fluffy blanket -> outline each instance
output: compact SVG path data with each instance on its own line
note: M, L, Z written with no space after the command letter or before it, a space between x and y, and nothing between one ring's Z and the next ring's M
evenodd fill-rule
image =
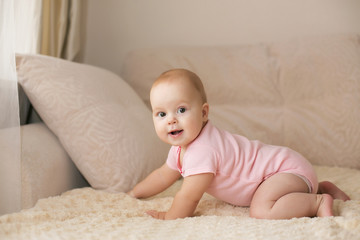
M348 193L353 200L345 202L335 200L334 207L335 217L319 218L302 218L287 220L259 220L250 218L248 208L235 207L215 199L205 194L197 209L194 217L169 221L155 220L143 213L148 209L167 210L170 206L174 195L181 184L180 180L166 191L150 199L142 200L134 199L123 193L109 193L95 190L90 188L74 189L59 196L39 200L35 207L16 213L0 216L0 239L182 239L320 239L360 239L360 170L331 167L315 167L320 180L331 180Z

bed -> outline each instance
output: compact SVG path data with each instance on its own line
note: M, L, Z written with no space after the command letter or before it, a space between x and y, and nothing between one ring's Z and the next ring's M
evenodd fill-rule
M24 146L22 167L24 210L0 216L0 239L360 239L360 36L350 34L299 39L283 43L268 43L243 46L212 46L166 47L154 49L140 49L129 53L122 68L121 77L102 68L39 55L17 55L17 67L19 82L27 96L41 118L42 122L23 127L23 138L39 139L38 146ZM156 220L145 214L145 210L154 209L164 212L169 208L174 195L181 185L181 178L166 191L148 199L134 199L124 193L130 189L150 172L161 165L166 157L169 147L158 140L152 126L148 94L152 82L161 72L176 67L186 68L195 72L203 79L209 100L211 121L221 128L272 144L288 146L303 154L315 167L319 180L329 180L335 183L351 197L350 201L335 200L333 208L335 216L323 218L296 218L288 220L262 220L249 218L249 208L232 206L205 194L199 204L193 217L168 221ZM87 180L79 185L82 177ZM56 194L48 189L58 190Z

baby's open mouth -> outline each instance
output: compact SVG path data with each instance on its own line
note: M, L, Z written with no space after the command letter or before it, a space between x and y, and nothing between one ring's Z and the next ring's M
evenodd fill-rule
M174 130L176 131L172 131L168 134L170 134L174 136L179 134L183 132L183 130Z

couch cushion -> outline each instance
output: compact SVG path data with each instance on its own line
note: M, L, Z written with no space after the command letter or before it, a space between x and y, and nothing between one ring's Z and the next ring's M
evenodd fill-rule
M168 147L158 140L152 124L152 118L150 112L135 92L120 77L106 70L83 64L76 63L55 58L37 55L17 55L17 63L18 79L31 102L45 123L56 135L73 161L93 188L111 191L127 191L152 171L163 163L166 158Z
M70 189L78 187L88 186L79 171L75 166L55 135L48 129L44 123L36 123L21 126L21 140L22 146L21 161L21 184L22 208L29 208L34 206L38 199L60 194Z
M215 125L235 133L241 134L253 139L257 139L282 145L281 120L281 108L282 100L275 83L275 76L268 57L268 48L264 45L250 45L248 46L210 47L182 47L135 50L128 55L124 65L122 75L137 92L150 108L149 94L152 83L162 72L172 68L186 68L198 74L204 84L210 106L209 117Z
M277 82L283 101L283 134L284 144L300 152L313 162L319 164L352 167L360 168L360 37L356 35L335 35L330 37L304 38L285 43L271 45L270 53L276 60Z
M152 83L162 72L171 68L185 68L195 72L202 78L207 92L210 105L210 118L215 125L251 139L258 139L267 143L288 146L298 151L315 164L331 165L360 168L360 45L359 37L355 35L336 35L323 37L309 37L283 43L220 47L179 47L135 50L129 54L125 62L122 75L149 106L149 91Z

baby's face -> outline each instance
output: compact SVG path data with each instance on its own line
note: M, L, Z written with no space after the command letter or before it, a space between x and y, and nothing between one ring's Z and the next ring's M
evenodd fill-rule
M194 88L190 82L186 81L180 81L170 82L166 81L160 83L152 88L150 95L150 99L153 112L153 119L156 132L160 139L166 143L184 148L198 136L207 120L208 114L208 103L203 104L198 91Z

